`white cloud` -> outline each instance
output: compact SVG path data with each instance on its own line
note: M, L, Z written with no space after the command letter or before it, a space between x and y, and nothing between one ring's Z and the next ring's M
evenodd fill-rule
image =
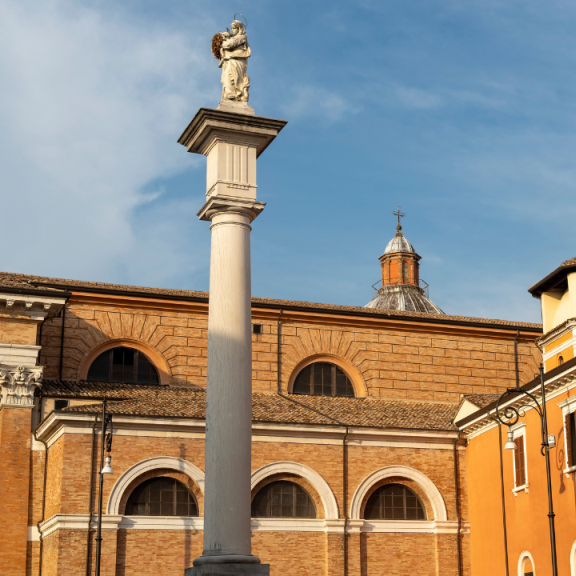
M341 96L321 87L307 86L298 86L293 91L287 101L280 106L283 112L291 117L314 116L319 115L331 121L336 121L341 119L345 112L354 113L355 111Z
M135 23L118 9L98 11L67 0L39 2L6 0L0 5L0 75L4 87L0 94L0 123L3 133L0 142L0 168L4 217L0 229L0 241L4 247L0 259L0 269L112 281L109 259L127 252L142 235L134 218L134 210L152 200L143 188L152 181L174 175L195 163L175 141L198 107L215 99L213 94L206 93L204 80L210 75L209 86L219 92L217 77L209 63L208 39L195 35L195 39L163 29L162 24L140 21ZM163 208L149 224L149 243L172 221L172 236L177 235L178 225L185 236L190 225ZM163 276L173 274L166 265L156 266L157 277L150 282L164 284ZM173 268L179 265L171 254Z

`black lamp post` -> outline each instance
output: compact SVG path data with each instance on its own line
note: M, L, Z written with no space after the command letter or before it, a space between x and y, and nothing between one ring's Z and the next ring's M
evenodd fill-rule
M101 545L102 539L101 535L102 517L103 481L105 474L112 474L111 461L111 457L109 454L111 450L113 429L112 422L112 416L106 414L106 410L107 400L104 398L102 409L102 426L100 468L99 472L100 476L99 483L98 508L98 514L96 544L95 576L100 576ZM105 459L104 464L104 453L105 447L108 454Z
M500 422L508 427L508 440L504 449L516 449L511 428L511 427L517 423L521 415L518 409L512 406L508 406L503 409L504 419L500 416L499 409L500 402L509 395L514 395L521 394L528 397L534 402L536 410L541 420L541 434L542 438L541 451L542 455L545 456L546 466L549 513L548 511L552 565L552 575L557 576L557 563L556 546L555 529L551 481L547 419L543 365L540 363L541 397L541 405L532 394L520 388L509 388L500 397L497 402L496 409L496 417Z

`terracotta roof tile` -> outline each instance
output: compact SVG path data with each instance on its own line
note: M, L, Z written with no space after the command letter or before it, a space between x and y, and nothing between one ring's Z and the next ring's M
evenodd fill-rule
M565 261L560 265L562 266L569 266L576 265L576 257Z
M253 421L291 424L344 425L359 427L424 429L429 430L454 430L453 420L458 406L452 404L403 401L390 401L375 399L317 397L307 396L284 396L274 393L254 392L253 397ZM205 390L201 388L184 388L91 382L82 381L74 382L54 380L45 380L41 391L45 397L92 398L96 401L106 396L109 400L108 408L111 413L122 415L178 417L196 419L205 419ZM99 403L68 407L65 411L90 413L99 410Z
M498 394L474 394L472 395L466 395L462 398L469 401L480 409L485 407L497 401L500 395Z
M534 323L451 315L420 312L379 309L373 309L364 307L335 305L300 301L283 300L257 297L252 297L253 306L262 305L280 307L290 307L322 311L329 311L385 317L408 318L434 320L443 323L467 323L519 328L524 328L541 331L543 325ZM33 287L52 290L56 287L63 289L83 288L145 294L158 297L208 299L208 292L144 287L71 280L11 273L0 272L0 286L28 288Z

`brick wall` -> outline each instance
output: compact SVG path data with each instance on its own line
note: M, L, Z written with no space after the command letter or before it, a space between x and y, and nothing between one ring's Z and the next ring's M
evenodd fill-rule
M30 443L31 409L25 408L5 408L0 409L0 461L1 465L0 482L0 564L2 576L22 576L26 573L27 557L27 538L29 487L31 474L30 467Z
M281 381L283 390L287 391L299 363L310 357L337 357L361 380L369 395L393 399L408 399L458 402L461 394L493 393L515 384L514 343L515 332L496 329L430 325L425 323L389 321L382 319L351 318L345 321L327 317L319 323L319 314L292 315L286 312L281 327ZM127 304L86 303L77 297L67 305L64 342L63 378L76 379L86 372L92 353L109 342L139 343L159 368L166 371L168 380L173 383L205 386L207 359L207 304L165 304L152 300L144 304L140 301ZM276 391L278 374L277 355L277 314L253 308L253 321L263 325L263 334L253 335L253 390ZM46 366L45 378L57 378L59 369L62 317L45 321L42 334L41 363ZM522 383L529 381L537 370L541 355L533 343L537 334L523 333L519 341L519 365Z

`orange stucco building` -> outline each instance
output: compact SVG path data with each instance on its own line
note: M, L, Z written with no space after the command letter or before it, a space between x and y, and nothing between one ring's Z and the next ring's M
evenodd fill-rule
M466 458L467 462L471 531L471 559L473 574L480 576L491 574L552 574L552 552L549 525L546 461L541 452L542 445L541 420L534 401L524 394L513 392L501 402L499 411L506 425L496 419L497 395L473 396L464 398L455 422L467 440ZM555 518L556 549L558 574L564 576L576 575L576 436L574 432L574 413L576 409L576 361L574 357L574 329L576 325L576 260L569 260L529 290L542 301L545 334L536 342L544 351L544 379L548 433L554 436L550 450L551 491ZM540 375L536 373L535 378L521 387L542 404ZM505 410L508 406L518 411L517 417L511 413L512 420L506 419ZM509 429L516 448L506 450Z

